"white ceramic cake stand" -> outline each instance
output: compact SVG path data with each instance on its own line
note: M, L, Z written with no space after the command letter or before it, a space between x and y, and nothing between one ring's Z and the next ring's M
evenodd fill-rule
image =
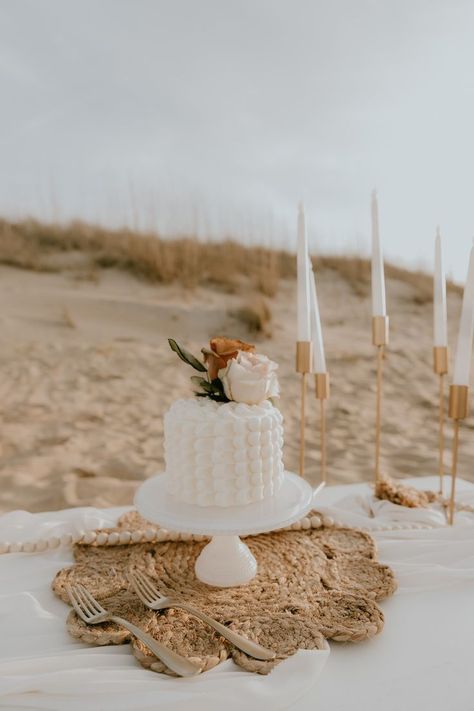
M202 551L196 561L195 570L198 579L210 585L221 587L228 587L247 584L257 573L257 562L247 546L238 536L262 533L286 527L297 521L309 511L312 504L313 490L305 480L293 473L285 472L283 482L277 494L263 501L234 507L200 506L182 503L166 491L166 473L146 480L135 493L135 504L138 511L145 519L174 531L211 536L211 540Z

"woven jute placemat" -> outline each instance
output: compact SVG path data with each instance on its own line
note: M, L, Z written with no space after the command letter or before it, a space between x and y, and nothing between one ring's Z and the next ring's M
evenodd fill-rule
M258 574L248 585L232 588L210 587L197 580L194 573L195 561L206 542L202 540L170 540L111 546L79 544L74 546L75 565L57 573L52 585L54 592L68 604L66 584L81 583L108 609L138 624L157 639L198 664L202 671L208 670L231 656L241 668L258 673L268 673L276 663L301 649L322 649L325 639L355 642L371 638L382 630L384 617L376 602L394 593L397 586L391 568L377 562L374 542L368 534L352 529L321 526L315 529L287 530L245 538L258 563ZM161 594L178 596L250 638L273 649L278 654L275 662L260 662L237 650L208 626L183 610L171 609L159 613L147 610L130 588L126 572L138 568L154 579ZM88 643L98 645L132 642L133 653L143 666L157 672L171 673L151 652L125 630L110 622L89 627L71 611L67 619L67 629L72 636ZM151 527L135 511L124 515L112 531L136 531Z

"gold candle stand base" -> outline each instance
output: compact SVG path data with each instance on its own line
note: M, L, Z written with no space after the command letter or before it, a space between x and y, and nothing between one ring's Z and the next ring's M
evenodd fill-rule
M372 316L372 341L373 345L378 346L384 346L388 344L389 340L389 320L388 316Z
M452 451L451 486L451 493L448 512L448 522L451 526L454 520L455 490L457 471L458 452L459 442L459 421L467 417L469 408L469 386L451 385L449 393L449 415L453 420L454 427Z
M329 398L330 389L329 378L329 373L315 373L315 386L316 398L320 400L325 400Z
M298 373L305 374L311 372L312 368L312 341L297 341L296 346L296 370Z
M329 379L329 373L325 372L326 373L315 373L315 391L316 397L320 402L320 431L321 477L321 482L316 491L318 491L325 486L327 477L326 476L326 465L327 461L326 454L326 425L325 402L329 397L330 388Z
M304 477L305 465L305 420L306 398L306 377L312 368L312 341L297 341L296 346L296 371L301 374L301 404L300 427L300 457L299 470L300 476Z
M440 375L445 375L448 371L448 348L445 346L435 346L433 349L433 365L434 373Z
M469 390L468 386L455 385L451 385L449 392L449 416L453 419L461 420L467 417L469 409L468 405L469 395Z

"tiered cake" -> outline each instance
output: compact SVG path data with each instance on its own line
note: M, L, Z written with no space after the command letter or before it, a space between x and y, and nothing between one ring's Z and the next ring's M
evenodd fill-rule
M177 400L165 415L164 424L167 489L178 501L201 506L219 506L224 507L245 505L271 497L277 492L283 480L283 468L282 455L283 439L282 415L269 398L278 395L278 384L275 373L277 366L264 356L254 354L253 347L241 342L223 338L211 340L211 349L204 349L206 367L171 340L170 345L184 361L201 372L206 372L207 378L197 376L193 378L204 391L196 393L199 397Z

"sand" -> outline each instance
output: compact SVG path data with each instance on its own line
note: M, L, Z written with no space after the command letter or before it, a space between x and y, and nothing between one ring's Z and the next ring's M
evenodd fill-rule
M81 270L79 262L60 273L39 273L0 267L1 326L0 363L1 458L0 463L0 512L18 508L37 511L89 505L100 506L131 504L138 483L163 469L163 414L176 397L192 395L189 378L192 373L168 348L167 337L172 336L196 353L210 336L223 334L247 339L254 338L231 312L243 304L243 296L205 288L187 291L179 286L155 286L114 270L102 270L94 280ZM320 275L319 292L332 394L328 405L328 472L330 484L372 479L374 453L374 354L370 338L370 299L355 295L349 284L329 269ZM416 304L411 285L388 279L388 304L391 317L391 341L385 366L386 375L383 412L382 469L396 478L437 473L437 383L432 370L431 325L432 304ZM258 349L280 363L281 408L285 418L285 462L288 469L296 471L298 459L299 381L294 371L295 281L282 281L277 297L268 300L273 315L272 336L256 339ZM307 474L316 483L319 474L318 407L310 377L307 436ZM458 473L473 481L474 417L464 421ZM460 307L459 295L449 296L450 340L454 343ZM447 433L450 444L451 426L448 422Z

